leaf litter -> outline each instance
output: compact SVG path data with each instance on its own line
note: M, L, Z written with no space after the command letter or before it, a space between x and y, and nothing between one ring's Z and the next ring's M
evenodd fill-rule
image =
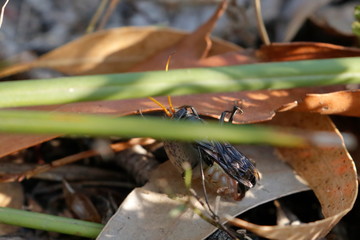
M246 197L242 201L236 202L221 201L219 208L219 213L235 216L261 204L296 192L307 190L309 185L318 197L323 208L324 220L319 220L313 223L307 223L296 226L260 226L237 219L232 219L230 222L266 238L275 239L315 239L325 236L332 228L352 207L357 195L357 176L354 164L345 147L325 148L309 147L305 149L276 149L279 155L275 155L273 148L251 147L241 147L241 151L255 161L261 174L260 184L248 192ZM156 170L148 184L141 188L135 189L122 204L117 212L108 223L97 239L119 239L119 236L130 236L140 239L200 239L205 237L214 230L212 226L201 219L189 209L178 218L170 219L169 212L181 203L179 199L175 200L164 193L170 190L173 193L186 194L183 181L178 173L171 171L171 165ZM341 140L340 135L328 117L313 114L291 113L282 113L269 122L273 125L300 127L306 129L336 132ZM193 188L199 193L203 192L200 184ZM210 202L214 202L216 195L212 193L209 196ZM283 161L289 164L294 170L297 176Z
M85 36L45 55L34 62L11 66L0 72L3 76L41 66L50 67L70 75L110 73L134 70L138 71L162 69L169 54L176 52L171 68L206 66L215 66L273 61L290 61L304 59L315 59L352 56L359 56L360 50L322 43L305 43L275 44L263 47L256 51L244 50L226 42L218 40L210 41L209 36L211 29L225 8L224 1L212 18L192 34L188 34L159 28L123 28L103 31ZM193 104L202 115L218 118L221 112L232 107L234 102L240 100L245 111L234 120L238 123L250 123L268 121L275 117L270 123L291 126L313 129L319 129L339 133L328 118L319 115L303 113L275 113L279 111L317 111L323 114L358 115L351 104L357 100L357 91L349 91L331 92L347 89L343 86L328 88L309 88L270 91L253 91L228 94L208 94L174 97L175 105ZM282 160L289 164L314 191L321 203L325 219L297 226L270 227L257 225L239 220L231 220L235 223L265 237L277 239L291 239L289 235L314 239L324 235L351 209L357 194L356 171L345 147L326 149L310 147L304 149L276 149ZM135 189L122 204L118 211L108 223L99 239L116 239L117 234L124 232L125 236L150 239L150 234L155 234L154 239L168 238L181 239L185 229L190 238L206 237L214 228L188 210L176 219L171 219L168 214L170 210L179 205L179 200L170 199L163 191L163 181L167 182L170 189L183 190L183 179L171 170L172 166L166 164L155 171L151 180L144 188ZM237 215L258 205L283 196L308 189L285 163L273 154L273 148L245 147L240 150L257 160L262 176L260 184L241 202L221 201L219 214ZM154 104L145 99L134 100L80 103L48 107L53 110L59 111L101 113L120 115L133 114L138 108L148 113L158 109ZM9 135L2 135L0 152L2 156L56 137ZM109 48L96 49L92 52L86 50L100 41ZM210 201L214 200L214 195L210 193ZM347 100L346 106L339 106ZM197 192L202 193L198 185ZM63 59L63 55L71 57ZM170 40L163 41L164 37ZM161 231L148 231L156 229Z
M168 161L153 172L151 179L144 187L135 189L122 204L117 212L108 223L103 230L97 239L119 239L120 236L125 238L148 239L202 239L209 235L216 228L203 220L189 209L182 214L177 218L171 218L169 212L181 204L182 199L186 193L183 180L175 168ZM275 198L300 191L306 190L309 188L295 177L292 170L275 155L272 148L266 147L242 146L241 151L257 162L257 166L262 176L259 184L248 192L246 197L241 201L228 201L224 200L220 201L219 212L220 214L224 213L236 215L263 203ZM193 182L195 191L201 196L202 190L201 183L198 179ZM214 202L216 197L215 193L209 193L209 201ZM171 192L171 194L179 194L177 198L173 199L166 194L166 192ZM285 182L289 184L283 185L279 182Z

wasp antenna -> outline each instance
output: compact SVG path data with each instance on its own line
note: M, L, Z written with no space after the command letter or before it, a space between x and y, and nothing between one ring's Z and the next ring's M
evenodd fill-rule
M167 97L168 99L169 107L172 113L175 113L175 110L173 106L171 96L168 95Z
M152 97L148 97L149 99L161 107L164 111L168 117L172 117L175 112L175 110L172 104L172 102L170 96L168 96L168 100L170 107L169 107L171 112L162 104L158 101ZM174 52L169 55L166 63L165 70L167 72L169 68L170 63L172 56L176 53Z
M168 56L168 58L166 64L165 69L166 73L169 69L169 67L171 60L172 56L176 53L174 52L172 53ZM175 110L173 106L172 101L170 96L168 96L168 100L170 111L173 113L175 113Z
M169 67L171 60L172 56L176 53L174 52L172 53L168 56L168 58L166 64L165 69L166 73L169 69Z
M162 104L158 101L152 97L148 97L148 98L162 108L162 109L168 117L172 117L173 114L169 112L167 108Z

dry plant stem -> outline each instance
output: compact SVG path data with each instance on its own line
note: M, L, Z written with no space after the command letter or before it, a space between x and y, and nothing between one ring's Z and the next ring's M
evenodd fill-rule
M92 157L98 154L98 152L94 150L88 150L90 151L85 151L80 153L68 156L54 161L48 164L42 165L30 170L20 174L19 178L18 176L18 181L22 181L24 178L28 179L32 177L41 173L46 172L52 169L69 164L80 160L85 158Z
M95 181L101 178L104 182L110 181L122 182L126 181L123 175L119 175L118 171L107 170L93 167L77 165L67 165L67 168L54 168L47 172L42 173L33 177L35 178L44 180L55 181L60 181L64 178L70 182L91 181ZM19 178L19 174L31 169L35 169L39 164L25 163L18 164L14 162L5 162L1 164L0 175L0 183L7 182L11 182L15 181Z
M259 31L260 36L262 40L265 45L270 45L271 43L268 36L264 23L264 21L262 17L261 8L261 0L254 0L255 11L256 15L257 23Z
M0 29L1 29L3 21L4 13L6 7L9 2L9 0L6 0L1 9L0 18Z
M86 33L90 33L94 31L97 22L98 22L106 7L107 4L108 6L108 1L110 0L101 0L101 1L95 13L91 19L91 20L86 30Z
M19 174L13 175L12 173L12 177L8 178L5 175L4 179L8 182L17 180L21 181L26 178L27 179L39 174L53 169L59 167L87 158L95 156L99 154L99 152L95 150L88 150L80 153L71 155L54 161L48 164L42 165L30 170L24 172ZM122 151L131 147L138 144L148 145L154 141L147 141L150 139L135 138L125 142L115 143L110 145L110 148L115 152Z
M97 32L98 31L104 28L110 17L114 11L116 7L120 1L121 0L111 0L104 14L104 15L101 20L97 28Z
M204 170L202 158L201 156L200 158L200 170L202 185L205 201L208 208L208 210L211 214L213 218L218 220L219 219L218 217L212 209L209 203L206 187L206 185L204 172L203 168ZM199 149L199 151L200 157L201 155L201 153Z

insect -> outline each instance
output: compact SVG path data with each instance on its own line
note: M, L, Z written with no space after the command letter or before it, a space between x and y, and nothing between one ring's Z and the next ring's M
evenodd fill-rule
M194 167L199 163L205 163L203 169L205 177L205 181L214 188L219 195L232 196L234 200L241 200L245 195L246 191L255 186L259 178L259 174L254 163L230 144L226 142L221 142L210 140L200 140L192 143L172 141L164 141L164 148L170 160L177 168L181 172L183 172L182 163L189 162ZM149 98L163 109L167 116L175 120L182 121L188 121L205 122L199 115L193 106L184 106L175 109L172 105L170 97L168 97L169 105L169 109L153 98ZM238 106L231 111L225 111L221 114L220 121L222 125L225 121L225 117L230 113L229 120L231 124L236 113L240 110Z

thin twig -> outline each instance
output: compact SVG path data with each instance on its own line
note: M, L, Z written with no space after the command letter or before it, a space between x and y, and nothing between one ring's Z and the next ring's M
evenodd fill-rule
M208 198L205 182L205 177L203 167L203 163L201 155L201 153L200 149L198 149L200 162L200 171L202 183L202 185L205 201L207 205L207 207L212 216L213 219L218 219L218 217L212 209L209 203Z
M104 11L107 5L109 0L102 0L99 5L95 13L91 19L89 24L86 30L86 33L90 33L94 31L96 23L98 23L100 18Z
M41 165L29 170L23 172L18 174L11 174L6 176L2 176L0 182L6 182L21 181L25 179L28 179L36 175L46 172L55 168L59 167L87 158L99 155L99 151L95 150L87 150L89 151L84 151L76 154L70 155L60 159L55 160L48 164ZM143 145L147 145L153 142L150 138L134 138L126 142L113 143L109 147L112 151L117 152L122 151L131 147L138 144Z
M4 12L7 5L9 1L10 0L6 0L1 10L0 17L0 30L2 25L3 22Z
M111 1L104 14L104 15L101 20L97 28L98 31L104 28L110 17L114 11L117 5L119 4L120 0L111 0Z
M271 43L268 36L264 23L264 21L262 17L261 8L261 4L260 0L254 0L255 7L255 11L256 15L258 28L259 30L260 36L265 45L270 45Z

